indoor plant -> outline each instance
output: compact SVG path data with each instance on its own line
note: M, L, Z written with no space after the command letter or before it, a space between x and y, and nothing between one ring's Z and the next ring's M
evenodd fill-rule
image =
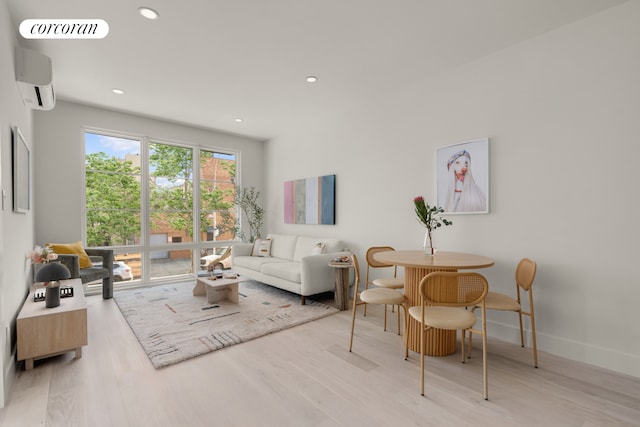
M433 245L433 231L443 225L447 226L453 223L440 215L445 212L443 208L426 204L422 196L418 196L413 199L416 216L418 220L426 229L424 243L424 250L427 255L434 255L436 251Z
M252 242L261 237L260 230L263 223L264 211L258 202L260 191L256 190L254 187L246 188L237 187L235 195L235 202L240 208L247 219L249 227L249 236L248 241ZM236 233L242 240L246 241L246 234L237 225L235 228Z

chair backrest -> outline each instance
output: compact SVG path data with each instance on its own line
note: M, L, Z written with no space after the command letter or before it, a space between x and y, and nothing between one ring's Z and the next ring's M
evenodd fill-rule
M471 307L482 302L488 291L488 283L485 277L478 273L472 272L433 272L424 277L420 283L420 293L425 305L434 305L458 307Z
M367 266L366 277L367 283L370 284L371 282L369 279L369 268L386 268L393 267L394 271L393 277L397 276L397 265L388 264L378 261L374 259L373 255L379 252L392 251L396 250L392 247L388 246L374 246L376 247L371 247L367 250L366 255Z
M366 255L366 260L369 267L374 268L378 268L393 267L393 264L388 264L375 260L373 256L375 253L389 251L394 251L395 249L389 246L378 246L374 247L371 247L367 250Z
M528 291L532 285L535 277L537 266L535 262L527 258L522 258L517 266L515 274L516 284L521 287L526 291Z

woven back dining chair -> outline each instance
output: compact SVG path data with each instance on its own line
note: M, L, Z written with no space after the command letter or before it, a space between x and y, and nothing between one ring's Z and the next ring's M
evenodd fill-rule
M525 348L524 337L523 320L522 315L530 317L533 353L534 367L538 368L537 346L536 342L535 321L532 287L534 281L537 268L537 264L528 258L524 258L519 261L515 273L516 295L516 299L504 294L496 292L488 292L485 301L486 310L510 311L518 313L519 321L521 343L521 347ZM522 305L521 291L528 293L528 310L523 310ZM470 356L472 340L470 335L469 340ZM474 307L472 311L478 308Z
M484 398L488 401L487 361L486 348L486 327L484 299L488 291L488 283L484 276L474 272L433 272L424 277L420 283L420 294L421 304L409 308L409 315L419 323L421 356L421 395L424 395L425 339L425 333L431 329L450 330L462 330L461 344L462 362L465 363L465 336L466 332L482 335L483 349L483 368ZM482 314L480 328L474 328L477 321L476 315L466 307L480 306Z
M375 287L395 289L404 289L404 278L397 278L397 266L381 262L374 259L374 254L386 251L394 251L395 249L390 246L374 246L367 249L366 256L367 265L365 283L365 290L369 289L370 285ZM373 279L370 276L370 271L375 269L378 270L386 269L393 270L393 276L387 277L381 277ZM401 334L400 325L400 309L397 312L397 332L399 336ZM384 330L387 331L387 305L384 306ZM364 310L364 317L367 313L367 308L365 305ZM395 311L395 305L392 305L392 311Z
M408 319L405 302L405 296L397 290L389 288L382 288L374 287L360 292L358 286L360 278L359 264L356 255L351 255L355 273L355 279L353 300L351 332L349 350L351 353L352 349L356 314L358 306L362 305L366 308L367 304L396 305L404 310L404 330L406 331L406 323ZM408 356L408 349L406 345L406 333L405 334L405 360Z

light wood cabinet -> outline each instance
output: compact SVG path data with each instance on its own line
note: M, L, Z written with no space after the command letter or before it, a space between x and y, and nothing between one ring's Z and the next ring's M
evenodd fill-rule
M87 307L82 284L80 279L73 279L60 282L62 286L73 286L74 297L61 298L59 307L46 308L44 301L34 302L34 292L42 289L42 284L37 284L32 287L17 320L17 355L18 361L25 360L25 370L33 369L34 360L64 353L75 350L75 357L79 359L82 355L82 347L88 344L87 329Z

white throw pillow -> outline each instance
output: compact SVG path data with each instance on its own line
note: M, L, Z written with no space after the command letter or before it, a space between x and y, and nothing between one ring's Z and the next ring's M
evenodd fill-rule
M325 244L323 242L319 242L312 248L311 253L311 255L318 255L324 253L325 248Z
M255 239L253 247L251 256L267 257L271 257L271 239Z

